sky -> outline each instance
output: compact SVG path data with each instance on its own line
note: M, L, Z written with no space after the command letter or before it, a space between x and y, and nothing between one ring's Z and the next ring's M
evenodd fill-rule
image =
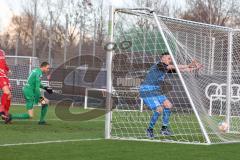
M113 6L120 7L126 7L127 3L129 5L133 4L131 2L131 0L111 0L113 5ZM169 1L171 5L176 4L180 4L178 5L183 6L185 2L185 0L166 0Z
M20 14L21 10L21 1L23 0L0 0L0 31L3 31L8 25L10 21L12 16L14 15L12 14Z
M0 0L0 32L4 31L9 24L10 21L12 16L20 14L21 12L22 3L24 3L24 1L22 0ZM131 0L105 0L105 3L107 3L111 4L111 2L114 7L132 7L132 6L136 7L132 2L131 4ZM185 0L169 0L171 4L178 4L181 6L183 6Z

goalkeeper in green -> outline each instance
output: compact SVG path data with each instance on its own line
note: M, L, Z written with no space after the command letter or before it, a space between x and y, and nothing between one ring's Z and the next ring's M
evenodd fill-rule
M29 113L17 114L12 114L10 119L12 120L17 119L30 119L34 117L34 109L33 107L39 103L41 104L41 111L40 120L38 124L42 125L46 124L45 118L47 113L48 107L48 100L45 98L41 96L40 88L45 90L50 94L54 93L53 92L51 88L43 85L41 82L41 78L44 72L45 74L49 72L49 67L50 67L49 63L45 62L43 62L40 66L39 68L35 68L30 74L28 78L27 82L23 88L23 93L26 103L26 108L28 112Z

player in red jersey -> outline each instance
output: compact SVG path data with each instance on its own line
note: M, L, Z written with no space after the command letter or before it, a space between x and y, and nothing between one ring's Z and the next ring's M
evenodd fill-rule
M9 80L8 75L10 71L8 66L6 62L5 56L5 52L4 51L0 49L0 88L2 89L3 93L1 97L0 115L6 121L8 119L10 104L11 106L11 99L12 97L10 89L11 88Z

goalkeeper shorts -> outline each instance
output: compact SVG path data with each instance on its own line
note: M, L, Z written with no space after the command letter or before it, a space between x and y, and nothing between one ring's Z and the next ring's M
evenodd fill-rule
M160 96L156 96L144 97L142 98L145 105L151 110L155 110L159 107L163 105L164 101L168 99L167 98L165 95L158 95Z
M25 88L23 88L23 93L25 100L26 105L26 109L29 110L33 109L34 105L37 105L39 103L40 97L36 95L27 89Z
M37 105L39 101L39 98L31 97L25 97L26 109L29 110L33 109L34 105Z

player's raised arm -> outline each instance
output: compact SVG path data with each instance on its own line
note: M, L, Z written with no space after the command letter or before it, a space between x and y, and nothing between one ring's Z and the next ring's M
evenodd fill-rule
M181 72L191 72L195 70L196 70L200 69L204 66L195 60L193 60L190 64L186 65L179 65L177 66ZM176 70L176 67L173 65L168 65L167 69L170 70Z
M39 88L43 89L50 94L54 93L53 92L52 88L49 86L42 85L44 84L42 83L41 79L39 83L38 81L40 87Z
M193 60L190 64L186 65L189 67L185 69L187 72L190 72L201 69L202 67L203 69L203 65L198 62L195 60Z

